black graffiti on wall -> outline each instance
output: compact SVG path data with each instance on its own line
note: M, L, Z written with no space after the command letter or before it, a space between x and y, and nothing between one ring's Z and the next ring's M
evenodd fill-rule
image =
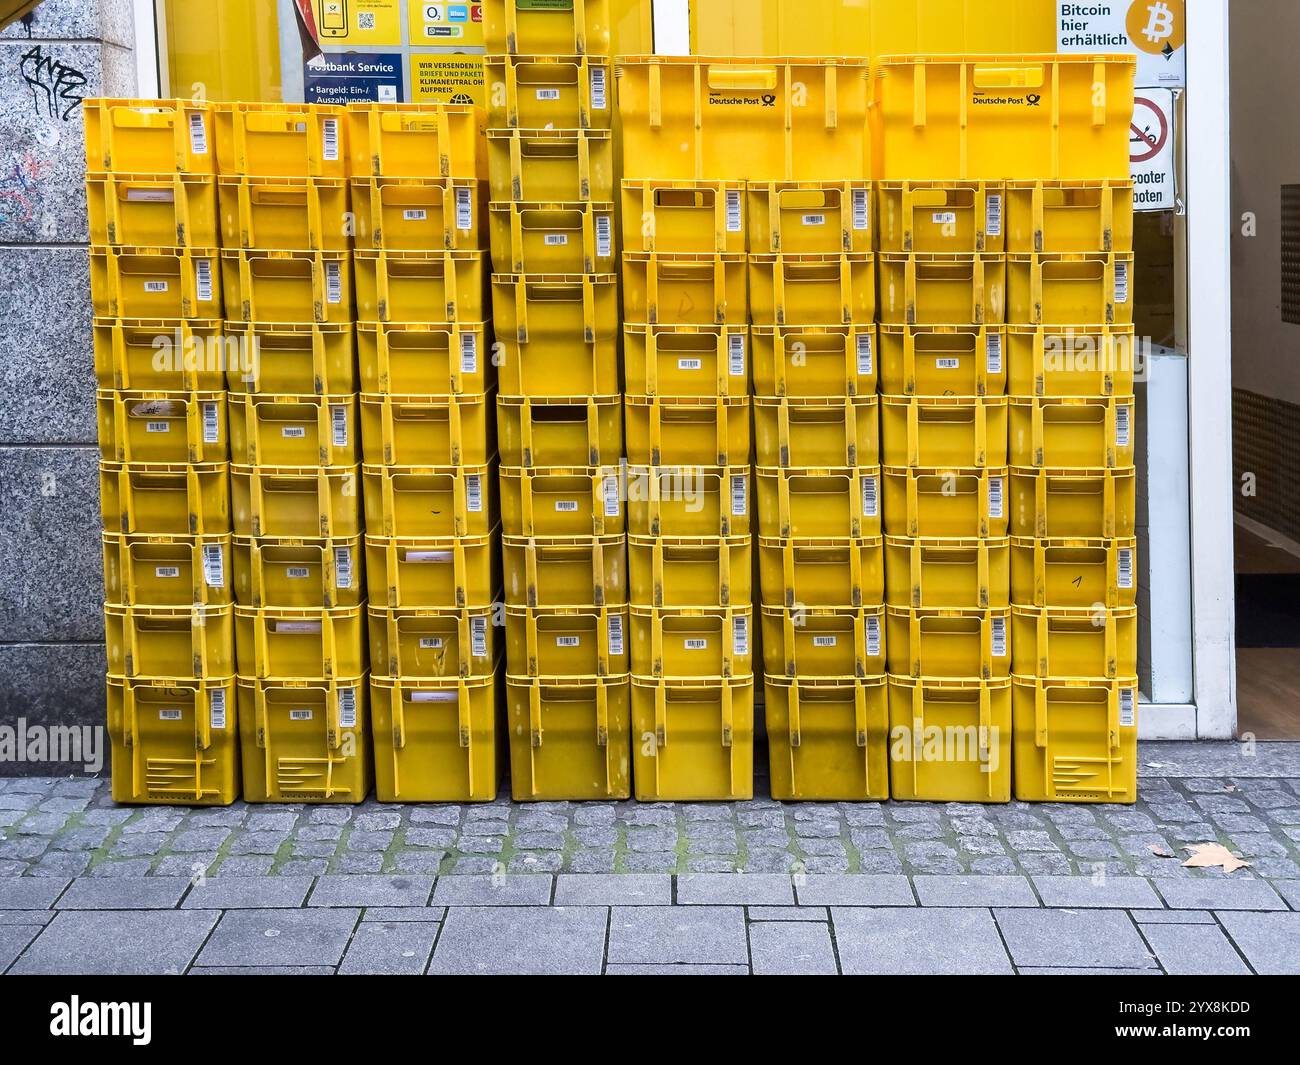
M83 102L83 90L88 80L85 74L52 56L46 54L38 43L20 57L20 72L33 94L33 102L36 114L66 121Z

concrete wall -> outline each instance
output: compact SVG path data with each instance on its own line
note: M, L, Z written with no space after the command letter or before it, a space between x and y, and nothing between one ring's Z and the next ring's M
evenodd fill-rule
M87 247L82 99L101 95L132 96L136 92L131 0L44 0L31 16L0 33L0 726L104 723L104 669L99 501ZM81 771L82 766L14 760L0 734L0 775Z

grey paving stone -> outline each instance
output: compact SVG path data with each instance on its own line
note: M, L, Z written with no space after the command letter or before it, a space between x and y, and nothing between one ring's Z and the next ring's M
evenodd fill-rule
M329 841L319 841L301 839L294 843L292 853L295 858L319 858L328 859L333 857L337 850L337 845Z
M275 855L289 838L287 833L276 831L272 832L251 831L241 833L230 846L230 853L236 855Z
M483 855L499 855L505 849L505 838L485 836L479 837L468 837L462 836L458 842L457 849L466 854Z
M778 907L760 906L747 907L747 916L751 922L762 921L774 921L779 922L792 921L829 922L829 910L825 907L783 906Z
M643 853L674 851L678 842L678 834L675 828L659 828L639 828L629 829L626 836L627 845L630 850Z
M517 833L540 832L563 834L570 827L567 817L535 811L530 808L525 808L514 817L514 825Z
M749 930L752 965L754 975L838 975L838 969L828 924L796 922L751 923Z
M523 874L558 873L563 867L564 857L561 852L534 851L514 854L509 861L507 870L511 873Z
M11 910L38 910L51 908L55 901L70 885L71 881L48 878L35 879L31 878L2 878L0 882L0 909Z
M49 852L29 867L27 875L43 877L66 878L80 876L89 867L91 856L85 853L57 852Z
M0 922L0 973L2 973L15 961L42 930L43 924L39 923L27 924L16 924Z
M796 879L795 885L799 906L868 907L912 907L917 904L910 882L906 876L890 874L851 874L847 875L811 875Z
M1215 924L1215 917L1207 911L1185 910L1139 910L1133 910L1131 915L1139 925L1156 924Z
M278 867L277 875L306 876L314 876L326 873L329 863L322 859L287 860Z
M601 973L609 911L602 907L575 907L563 908L495 906L489 907L467 906L448 910L429 970L430 974L528 974L593 975Z
M446 853L441 851L420 851L418 852L399 852L391 859L393 871L403 874L424 875L436 875L440 870L446 858Z
M498 876L458 875L440 877L434 890L432 904L453 907L463 906L490 907L521 906L545 906L550 903L552 891L552 877L548 875L534 875L523 874Z
M131 975L180 974L185 970L218 920L218 914L208 911L142 911L59 912L9 971L13 974Z
M847 975L971 974L982 975L1009 974L1013 970L988 909L924 908L873 909L833 907L831 911L842 971Z
M744 912L739 906L674 906L670 907L618 907L611 911L608 960L612 964L747 964L749 960Z
M748 873L740 874L682 874L677 879L677 903L682 906L701 905L793 905L794 891L790 875Z
M347 837L345 845L350 851L371 853L385 851L391 846L395 834L391 831L374 831L355 829Z
M438 925L421 922L382 922L366 921L359 926L348 947L339 971L340 975L418 975L424 972L430 958L438 932Z
M577 874L605 874L614 873L616 866L616 856L612 849L600 850L579 850L570 854L566 862L566 871Z
M606 975L655 976L700 976L731 975L744 976L751 975L747 965L611 965L606 966Z
M117 856L126 857L153 857L166 845L168 836L164 833L139 833L120 837L112 846L111 853Z
M1012 852L1023 871L1031 876L1044 875L1068 875L1074 871L1070 860L1061 854L1020 853L1012 846Z
M331 966L195 966L188 971L188 976L331 976L336 974L336 969Z
M152 871L152 877L161 877L191 879L208 875L213 869L217 860L217 854L191 854L189 855L168 855L157 860Z
M850 868L850 863L847 857L816 856L808 856L804 863L807 873L818 875L843 874L848 872Z
M312 877L280 876L259 877L211 877L193 887L185 898L182 909L251 909L296 908L302 905L313 882Z
M360 915L357 909L256 909L226 911L195 963L204 966L337 965L342 957Z
M0 910L0 926L9 925L27 925L39 927L49 923L55 915L55 911L45 910Z
M333 874L346 875L367 875L378 874L382 871L385 858L384 853L374 852L364 853L345 853L330 860L329 872Z
M447 910L441 907L370 907L363 912L363 921L402 922L426 922L439 923L443 918Z
M1218 914L1218 918L1230 937L1246 958L1252 968L1260 975L1300 975L1300 913L1258 913L1225 911Z
M1153 967L1155 963L1126 912L1103 910L1072 911L1053 909L999 909L993 911L1016 966L1139 969Z
M679 864L679 856L674 852L633 853L625 854L621 860L622 868L629 872L636 873L659 873L674 872Z
M125 877L141 877L147 875L152 868L153 860L147 858L117 860L107 859L100 862L88 870L88 875L95 877L112 878Z
M57 850L92 850L100 848L109 836L109 829L101 827L85 826L58 835L52 842L52 847Z
M1163 909L1163 903L1146 879L1138 877L1108 876L1099 880L1084 876L1037 876L1032 880L1045 906L1064 908L1103 908L1136 910L1147 909Z
M412 827L406 829L403 839L406 846L435 848L441 850L454 849L458 836L457 832L453 829L441 827L433 828L418 828Z
M1300 880L1276 880L1271 882L1273 887L1287 902L1293 910L1300 910ZM0 887L0 899L3 899L3 889Z
M580 826L601 827L612 826L616 820L616 812L613 806L594 804L584 804L575 811L573 818L575 824Z
M1038 906L1039 902L1026 878L1017 876L935 876L919 875L912 878L921 906L951 907Z
M1241 878L1238 874L1232 878L1218 877L1203 877L1162 880L1157 882L1157 888L1169 906L1176 909L1241 910L1265 911L1286 909L1286 905L1268 883L1262 880Z
M203 828L178 832L169 842L170 849L180 853L204 853L215 852L231 835L230 830L219 828Z
M188 878L155 876L129 879L105 878L77 878L60 897L55 905L60 910L139 910L175 908L192 883Z
M1158 924L1144 926L1142 932L1164 969L1171 975L1247 975L1250 971L1223 931L1217 925L1195 924Z
M873 850L862 852L859 856L858 869L861 874L901 874L903 870L903 863L899 856L891 850Z
M558 906L615 906L670 905L672 901L672 877L661 874L627 874L595 875L563 874L557 877L554 904Z
M1165 975L1157 968L1136 970L1130 969L1098 968L1063 968L1018 967L1018 972L1025 976L1158 976Z
M318 878L307 904L312 907L420 906L427 904L435 881L429 876L386 875L327 875Z

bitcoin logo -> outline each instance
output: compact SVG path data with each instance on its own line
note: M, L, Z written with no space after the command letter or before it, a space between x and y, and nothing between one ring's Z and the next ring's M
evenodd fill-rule
M1172 35L1175 25L1173 13L1164 2L1159 2L1149 6L1150 20L1147 26L1143 31L1143 35L1149 41L1154 44L1160 43Z
M1126 21L1127 35L1136 47L1145 53L1169 56L1185 44L1185 12L1182 0L1136 0L1130 8Z

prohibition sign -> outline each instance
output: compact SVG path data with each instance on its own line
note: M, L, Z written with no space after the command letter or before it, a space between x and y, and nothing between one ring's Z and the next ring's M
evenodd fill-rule
M1161 109L1150 99L1139 97L1134 100L1137 107L1130 129L1131 160L1134 164L1146 162L1156 157L1165 147L1169 134L1169 123ZM1154 114L1159 131L1157 136L1150 131L1151 123L1144 127L1140 125L1138 116L1144 108Z

